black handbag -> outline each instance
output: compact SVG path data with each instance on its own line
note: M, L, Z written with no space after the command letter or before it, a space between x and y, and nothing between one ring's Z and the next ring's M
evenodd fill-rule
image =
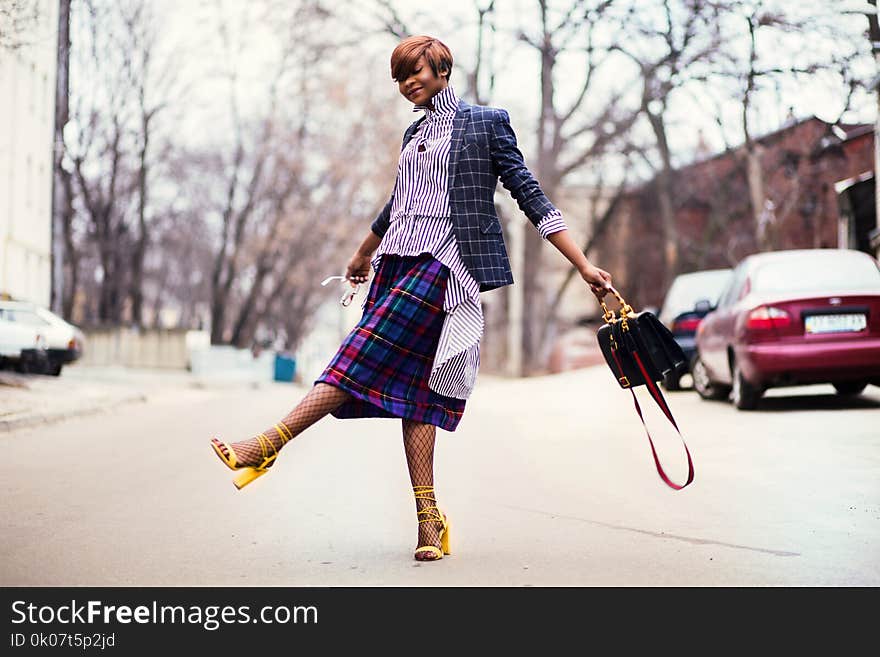
M665 400L656 383L664 378L667 374L684 366L686 361L685 355L672 334L653 313L646 311L637 313L612 286L611 291L620 303L619 317L600 299L605 322L598 331L597 337L602 352L620 387L630 390L636 410L646 430L657 470L662 480L670 487L678 491L693 482L694 470L689 450L682 437L689 468L687 481L681 485L673 483L663 471L633 388L644 385L661 410L681 436L679 429Z
M645 385L648 379L654 382L662 380L666 375L683 367L686 362L686 356L670 331L653 313L646 311L632 314L632 308L622 300L620 319L614 319L613 312L608 310L603 303L606 313L611 313L610 319L605 316L606 322L599 330L598 335L599 344L607 363L617 375L619 385L623 388Z

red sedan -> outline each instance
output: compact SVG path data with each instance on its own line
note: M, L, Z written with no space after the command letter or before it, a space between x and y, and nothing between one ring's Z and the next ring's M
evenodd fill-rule
M697 354L692 366L695 390L705 399L725 399L729 394L738 409L754 409L766 388L831 382L840 394L857 395L870 383L880 386L880 266L872 256L853 250L814 249L768 252L748 256L738 265L716 308L705 317L696 332Z

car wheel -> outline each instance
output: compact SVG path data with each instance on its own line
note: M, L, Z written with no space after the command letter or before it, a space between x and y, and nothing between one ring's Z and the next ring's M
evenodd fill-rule
M754 410L757 406L760 399L763 394L763 390L758 386L752 385L743 375L739 366L735 361L733 372L732 400L737 409L744 410Z
M833 384L838 394L848 396L854 396L860 394L866 387L868 383L864 381L856 381L854 382L847 382L835 383Z
M698 356L696 356L692 364L691 369L694 387L701 398L709 400L719 400L726 399L730 392L730 388L726 386L712 382L709 377L707 369Z
M45 356L36 352L35 354L23 354L17 364L16 371L22 374L45 374L47 370L48 364Z

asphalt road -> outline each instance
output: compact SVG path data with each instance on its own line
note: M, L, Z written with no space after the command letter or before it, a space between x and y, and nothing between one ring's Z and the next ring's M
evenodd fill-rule
M859 399L840 399L829 385L773 391L757 412L738 412L729 404L702 401L691 391L668 395L695 462L696 481L684 491L670 491L659 479L628 392L618 389L604 366L522 381L482 376L457 432L438 432L436 483L440 504L451 518L452 555L436 563L414 563L416 521L397 420L324 420L287 446L273 471L240 492L231 485L231 473L215 458L208 442L211 434L238 440L274 424L305 392L303 388L279 384L255 388L195 389L176 384L152 390L144 402L132 402L102 414L1 433L0 584L32 586L265 586L878 586L880 576L880 389L871 386ZM673 479L682 481L687 467L679 439L641 392L662 461Z

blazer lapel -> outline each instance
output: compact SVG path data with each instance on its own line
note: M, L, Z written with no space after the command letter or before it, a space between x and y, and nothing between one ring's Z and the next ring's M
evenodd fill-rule
M470 117L470 105L461 99L453 121L453 125L451 134L448 169L448 185L452 185L456 175L459 156L463 143L463 139Z

